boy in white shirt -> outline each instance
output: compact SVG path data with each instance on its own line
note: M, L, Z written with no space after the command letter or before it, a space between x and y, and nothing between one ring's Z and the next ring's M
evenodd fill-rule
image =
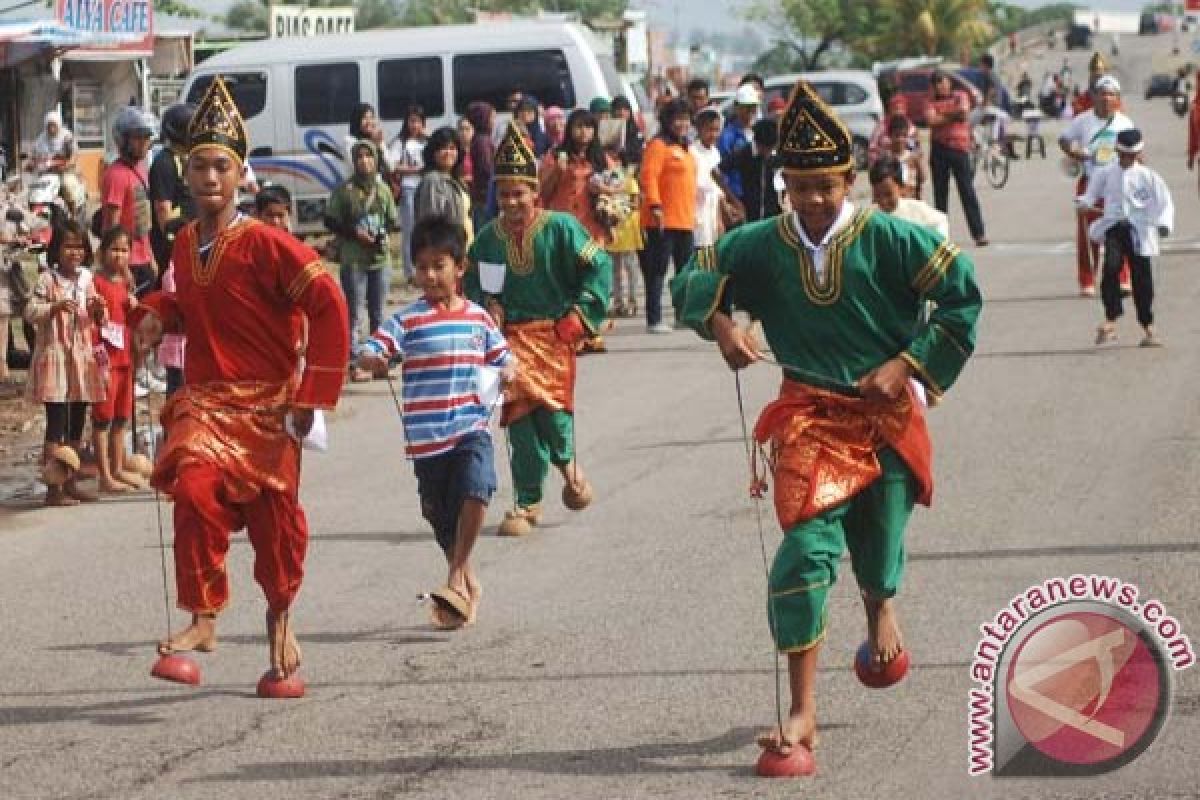
M1075 200L1080 209L1092 210L1103 200L1103 215L1089 226L1089 238L1094 242L1103 242L1105 247L1101 291L1105 312L1105 321L1098 329L1095 341L1097 345L1116 342L1115 322L1123 314L1122 299L1118 277L1124 260L1131 265L1132 290L1138 321L1146 332L1140 344L1144 347L1162 346L1153 329L1153 285L1151 258L1159 254L1159 238L1169 234L1174 224L1174 206L1167 186L1158 173L1139 162L1144 145L1143 136L1137 128L1130 128L1117 134L1115 146L1117 161L1095 171L1087 190Z

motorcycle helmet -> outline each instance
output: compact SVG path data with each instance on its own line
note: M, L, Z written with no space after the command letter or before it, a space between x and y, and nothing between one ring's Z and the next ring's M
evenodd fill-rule
M156 130L157 122L153 115L135 106L126 106L117 114L113 127L114 137L119 141L132 134L142 134L153 136Z
M161 137L167 141L182 145L187 143L188 137L188 129L196 110L196 106L191 103L177 103L167 108L163 114L161 125Z

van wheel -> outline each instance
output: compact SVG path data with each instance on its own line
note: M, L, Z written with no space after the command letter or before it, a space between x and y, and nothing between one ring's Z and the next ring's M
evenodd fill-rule
M854 137L852 143L853 154L856 168L857 171L865 171L868 167L868 157L869 141L860 137Z

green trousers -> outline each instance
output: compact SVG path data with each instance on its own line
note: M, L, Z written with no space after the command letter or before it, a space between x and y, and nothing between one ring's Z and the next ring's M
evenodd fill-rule
M539 408L507 426L511 448L511 468L518 506L527 507L541 502L543 494L542 488L551 464L563 466L571 462L574 456L573 447L573 415L568 412Z
M902 577L905 555L903 535L915 501L916 481L907 466L893 450L886 448L877 453L883 470L880 478L845 503L817 517L804 521L787 531L774 559L769 578L768 618L778 650L788 652L801 652L818 643L825 635L827 595L836 581L839 561L845 550L849 549L854 573L860 588L877 597L891 597L896 594Z

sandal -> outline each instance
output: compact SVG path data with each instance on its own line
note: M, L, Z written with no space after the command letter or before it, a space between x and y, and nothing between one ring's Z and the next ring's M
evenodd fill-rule
M1108 325L1102 325L1097 330L1095 341L1095 345L1101 345L1113 343L1117 341L1117 334L1114 326Z
M433 603L431 610L432 624L440 630L457 630L468 624L474 616L472 603L468 597L452 587L446 586L430 593L429 596Z

